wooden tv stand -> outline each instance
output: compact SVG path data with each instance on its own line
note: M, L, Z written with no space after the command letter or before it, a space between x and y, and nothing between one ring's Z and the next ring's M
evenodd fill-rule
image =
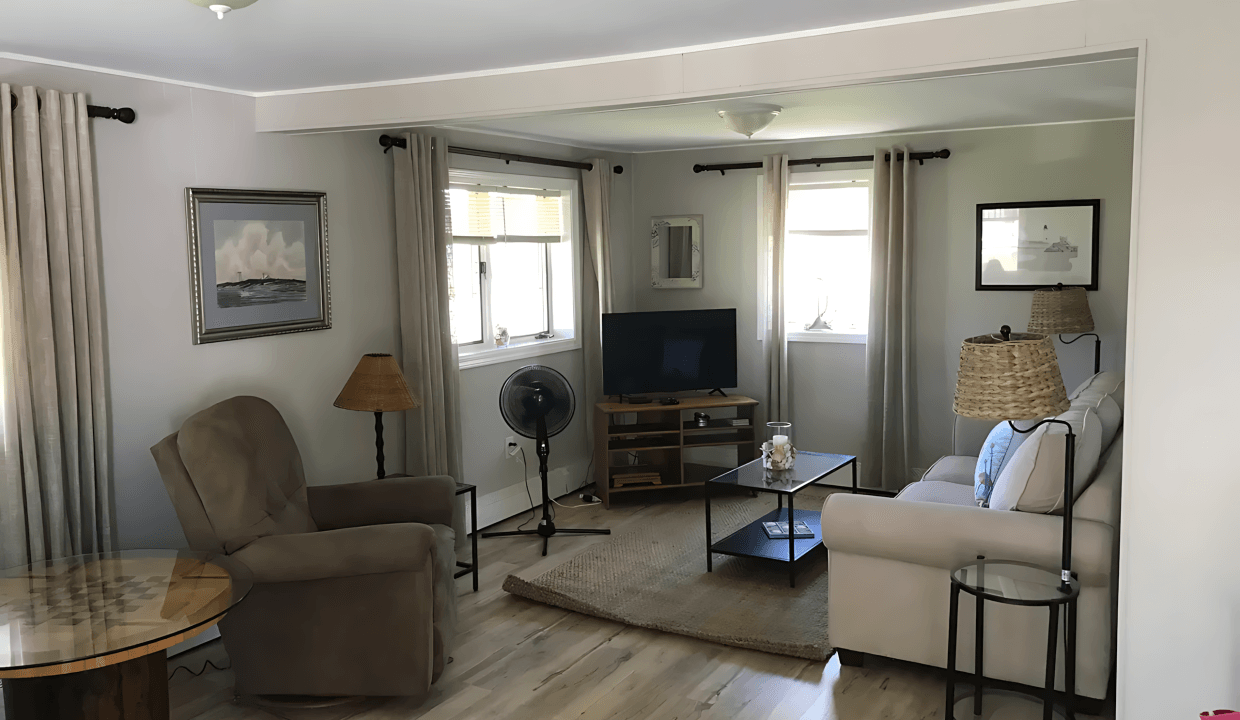
M636 491L661 491L704 485L707 480L757 458L758 430L753 426L757 400L742 396L719 397L703 396L678 397L678 405L663 405L658 402L639 404L603 402L594 405L594 479L597 492L605 508L609 508L612 494ZM708 447L736 448L736 463L730 466L693 462L686 459L686 450ZM712 417L706 427L699 427L693 419L693 412L704 411ZM729 421L733 418L748 420L748 425L735 426ZM636 416L632 421L620 417L629 414ZM726 410L726 414L714 411Z

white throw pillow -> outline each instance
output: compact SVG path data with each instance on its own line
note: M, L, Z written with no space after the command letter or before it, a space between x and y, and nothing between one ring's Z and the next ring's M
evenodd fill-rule
M1110 371L1103 371L1090 377L1079 386L1069 395L1069 399L1075 404L1079 401L1095 407L1102 396L1110 396L1114 399L1122 412L1123 404L1124 378L1121 373Z
M990 508L997 510L1016 510L1035 513L1050 513L1063 505L1064 457L1066 428L1058 424L1046 424L1030 433L1011 458L997 480L990 498ZM1076 437L1076 450L1074 468L1074 497L1079 496L1097 468L1101 452L1102 426L1093 407L1075 407L1057 417L1071 424Z

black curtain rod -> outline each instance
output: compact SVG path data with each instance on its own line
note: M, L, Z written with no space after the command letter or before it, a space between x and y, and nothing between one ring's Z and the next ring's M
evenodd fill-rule
M136 119L136 112L131 108L114 108L102 106L87 105L87 117L94 118L114 119L126 124L132 124ZM17 108L19 100L16 94L11 93L11 111ZM41 110L41 97L38 101L38 105Z
M875 161L875 156L871 155L830 157L789 160L789 166L815 165L820 166L824 164L870 162ZM708 164L696 164L692 167L695 173L718 171L723 175L727 170L750 169L760 169L764 166L762 162L749 162L745 163ZM910 153L911 159L923 164L926 159L945 159L950 157L950 152L947 148L939 151L929 152L916 152ZM904 153L897 153L897 161L904 161ZM891 154L884 154L884 161L891 161Z
M519 162L569 168L591 171L594 166L590 163L570 161L509 153L452 146L448 146L448 152L452 153L486 158L503 160L507 163L514 162ZM407 148L406 139L385 134L380 136L379 143L384 149L385 153L393 147ZM623 173L623 166L613 166L613 173L618 174Z

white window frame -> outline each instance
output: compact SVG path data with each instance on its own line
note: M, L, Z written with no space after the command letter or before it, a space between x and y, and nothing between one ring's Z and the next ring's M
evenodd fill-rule
M483 337L481 342L458 345L459 367L463 369L575 350L581 348L581 255L579 223L579 182L573 179L454 169L449 169L449 183L562 191L565 198L562 231L570 248L573 278L572 289L573 322L571 327L557 327L555 323L552 268L547 262L548 313L554 338L538 339L533 335L513 337L507 346L499 347L494 343L489 279L483 277L481 290ZM485 259L487 246L482 244L483 251L480 255Z
M873 194L873 169L864 169L836 170L794 172L790 175L789 192L791 193L796 186L829 182L865 181L870 186L871 209ZM816 330L787 331L787 341L795 342L853 344L865 344L867 340L867 333L845 333L822 329ZM872 243L872 226L868 239ZM828 231L822 234L836 234Z

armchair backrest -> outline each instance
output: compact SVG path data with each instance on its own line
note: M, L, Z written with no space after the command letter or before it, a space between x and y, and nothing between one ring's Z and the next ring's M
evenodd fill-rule
M241 396L222 401L188 418L178 431L151 448L190 545L195 550L232 553L261 536L310 532L318 530L310 514L302 459L290 431L275 407L261 398Z

